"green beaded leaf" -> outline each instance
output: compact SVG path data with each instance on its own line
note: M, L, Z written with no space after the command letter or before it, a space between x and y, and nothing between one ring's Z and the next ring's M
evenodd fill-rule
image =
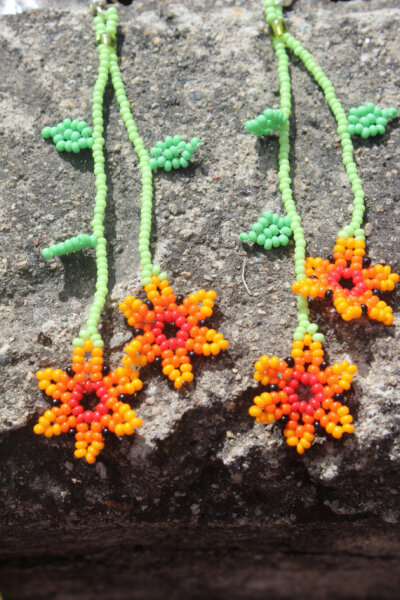
M78 153L82 150L87 148L91 149L93 145L92 131L85 121L73 120L67 118L53 127L46 126L42 129L41 134L44 139L52 138L52 140L59 152L67 151L68 152Z
M350 108L348 116L348 132L350 136L359 135L364 139L385 133L387 123L389 119L393 119L397 117L397 110L393 107L386 109L382 109L378 106L375 106L371 101L358 107L354 107Z
M287 118L280 109L266 109L265 111L254 119L248 120L245 124L245 128L250 133L259 136L266 136L275 134L279 134L280 127L287 122Z
M247 233L244 232L240 234L240 240L243 242L251 242L263 246L266 251L281 246L285 246L289 243L289 239L292 234L292 230L290 226L291 221L289 216L281 217L278 214L267 211L266 210L257 222L253 224L251 231Z
M71 252L79 251L85 248L90 247L96 247L98 239L93 235L90 236L86 234L80 234L57 244L55 244L42 250L42 256L46 259L50 259L56 256L61 256L67 254Z
M150 151L151 158L150 159L150 168L155 171L159 168L163 168L167 172L172 169L184 168L188 166L194 152L201 144L200 138L193 137L190 142L182 141L182 138L178 135L174 136L166 136L165 141L157 141L155 146Z

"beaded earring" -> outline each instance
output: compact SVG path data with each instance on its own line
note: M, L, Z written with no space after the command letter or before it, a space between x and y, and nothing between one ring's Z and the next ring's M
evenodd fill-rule
M291 356L282 361L276 356L263 356L256 362L254 379L266 388L256 397L248 412L260 423L265 424L280 420L285 423L284 434L288 445L296 448L299 454L310 448L315 438L316 429L320 427L336 439L354 431L353 419L344 401L345 392L350 389L357 367L345 361L330 366L324 358L323 335L309 318L308 298L323 298L331 302L344 321L365 317L390 325L393 320L393 311L380 296L382 292L392 291L399 278L386 264L371 265L371 261L365 254L365 238L362 226L364 210L364 193L353 157L352 135L359 134L364 138L384 132L388 119L398 116L394 108L383 110L370 103L350 110L348 117L337 98L332 84L307 50L287 31L282 8L275 0L264 0L267 21L274 51L277 57L280 86L280 109L274 110L268 109L256 118L246 123L246 130L256 135L268 135L279 129L279 177L283 203L293 233L296 280L291 289L297 294L298 325L294 332ZM305 257L306 244L300 218L292 197L289 156L289 121L291 113L291 86L287 48L299 57L323 91L327 102L336 120L343 152L342 156L354 197L354 205L351 222L340 231L331 256L324 258ZM268 213L264 214L248 234L241 234L242 241L259 243L269 250L273 245L262 226L268 225Z
M45 127L42 132L43 138L52 138L58 151L77 152L90 147L93 156L96 191L92 235L82 234L43 250L43 258L50 258L91 246L95 248L97 269L96 291L86 324L73 341L72 364L65 370L49 368L37 371L38 387L51 397L53 406L40 417L34 428L35 433L49 438L66 432L75 436L75 456L93 464L104 445L104 435L110 432L118 436L131 435L142 423L126 400L143 387L139 371L149 363L159 363L163 373L178 388L193 380L191 359L197 355L216 355L229 345L222 335L206 326L206 320L212 315L216 292L201 289L187 297L175 295L165 273L152 263L150 249L153 186L152 181L152 170L186 167L200 141L194 137L189 143L183 142L179 136L168 136L151 150L153 158L149 156L131 113L120 71L116 51L116 35L118 15L115 7L106 8L106 2L99 0L94 2L94 24L99 56L99 67L92 98L93 131L82 121L66 119L55 127ZM108 292L108 268L104 221L107 192L103 146L103 97L110 76L123 121L138 158L142 184L140 229L138 246L141 266L141 279L147 299L143 301L129 295L119 306L133 330L133 339L127 346L120 365L113 371L104 363L103 352L104 343L99 332L99 322ZM176 333L168 334L170 324L176 329ZM85 409L85 403L92 407Z

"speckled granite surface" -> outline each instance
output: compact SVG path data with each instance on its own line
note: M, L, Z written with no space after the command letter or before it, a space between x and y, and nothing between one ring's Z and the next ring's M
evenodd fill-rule
M41 127L67 116L87 118L97 63L90 18L83 4L71 10L59 1L57 7L0 18L0 130L2 201L0 207L1 329L0 481L2 549L1 570L5 599L28 598L128 598L235 598L294 597L299 586L309 598L393 598L398 585L399 547L398 543L400 450L399 443L399 292L389 297L395 311L394 328L364 321L346 325L325 305L311 304L331 361L350 359L360 367L349 403L356 418L356 435L336 442L322 437L302 458L285 445L280 426L257 427L246 413L256 389L252 379L254 361L263 353L287 356L295 320L295 300L289 289L293 277L292 246L269 253L240 244L238 234L249 227L264 209L279 211L276 140L258 141L244 131L243 122L278 102L275 59L264 26L261 2L213 0L149 1L121 7L119 47L122 72L140 133L149 147L170 132L202 138L203 146L186 172L156 175L153 249L181 294L213 286L219 297L212 324L231 341L228 353L196 363L196 384L178 394L156 370L150 370L134 405L145 424L135 438L110 440L94 468L73 459L73 441L33 436L32 424L47 404L35 385L34 371L44 365L69 366L70 340L78 330L95 288L95 263L90 252L45 262L39 249L88 228L91 219L93 191L92 160L87 156L61 156L40 138ZM370 100L383 106L399 105L399 10L394 2L379 1L339 3L299 0L288 13L288 25L326 71L346 108ZM294 195L303 220L310 254L328 254L351 206L351 195L341 160L334 122L321 93L296 59L292 61L294 104L291 155ZM105 101L109 196L106 225L110 251L111 295L103 324L108 358L113 365L131 334L116 306L127 291L139 293L137 244L140 185L136 162L110 89ZM367 244L372 261L386 261L399 272L399 175L400 130L396 120L380 140L355 141L356 158L366 193ZM250 298L240 278L244 258Z

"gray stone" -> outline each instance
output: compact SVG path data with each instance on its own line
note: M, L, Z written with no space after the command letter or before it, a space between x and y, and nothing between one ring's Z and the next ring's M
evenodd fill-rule
M350 360L360 367L349 401L357 433L339 441L318 436L313 448L300 457L286 445L279 426L258 426L247 414L257 387L252 381L253 363L261 354L289 355L295 320L295 300L285 283L293 280L292 245L269 253L240 244L238 234L249 229L263 210L282 212L277 184L277 139L261 141L245 133L243 123L268 107L278 107L276 63L263 19L261 0L135 0L130 7L120 7L120 64L134 116L147 148L170 133L201 137L202 145L188 170L155 175L154 259L166 269L178 294L212 286L218 293L217 309L209 322L230 341L230 349L216 358L195 361L195 384L177 393L157 370L145 370L144 387L132 404L144 423L137 435L120 440L111 436L94 467L73 459L73 440L63 436L49 440L32 433L33 424L49 404L37 389L34 374L39 367L70 365L70 342L85 319L95 288L95 262L91 250L45 262L40 249L62 239L91 229L94 167L90 155L62 156L39 136L41 128L65 117L88 118L98 58L86 3L53 3L57 7L0 18L0 175L3 193L0 208L1 343L0 472L1 581L5 599L178 598L254 599L263 598L396 598L399 582L400 455L399 382L400 335L398 291L389 298L395 310L395 328L368 322L346 324L324 303L311 302L312 316L326 336L325 346L331 362ZM330 78L346 109L370 100L390 107L398 102L400 12L396 0L342 3L302 0L286 13L289 28L307 47ZM310 255L330 254L339 228L347 220L351 191L344 175L335 123L319 90L296 58L291 65L295 98L292 122L292 174L294 194L303 222ZM105 98L108 196L106 223L110 254L110 298L102 321L107 360L115 367L130 332L116 305L127 293L140 294L137 247L141 177L110 89ZM355 142L356 158L366 195L369 252L373 262L386 261L398 272L400 256L398 190L400 131L395 120L381 139ZM246 282L253 296L248 295L240 275L246 257Z

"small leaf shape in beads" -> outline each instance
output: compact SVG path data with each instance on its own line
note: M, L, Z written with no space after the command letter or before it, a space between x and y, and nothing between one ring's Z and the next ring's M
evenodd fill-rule
M289 238L292 234L292 230L290 226L291 221L289 216L281 217L277 214L266 211L254 225L249 233L244 232L240 234L240 240L243 242L252 242L264 247L265 250L269 250L281 246L286 246L289 242Z
M92 131L85 121L73 120L67 118L53 127L49 127L47 126L42 129L41 134L44 139L52 138L57 150L60 152L64 151L69 152L78 153L82 150L87 148L91 149L93 145Z
M92 235L83 234L79 234L64 241L50 246L42 250L42 256L46 259L50 259L56 256L61 256L73 252L82 250L89 247L96 247L98 241L96 236Z
M364 139L385 133L387 123L389 119L393 119L397 117L397 110L393 107L386 109L382 109L371 102L357 107L350 108L348 118L348 132L350 136L359 135Z
M178 134L174 136L166 136L165 141L157 141L155 147L151 148L150 153L153 158L150 159L150 169L155 170L162 168L168 172L173 168L177 169L181 167L187 167L195 150L201 145L200 139L196 137L193 137L190 142L184 142Z
M245 124L245 128L250 133L259 136L265 136L278 134L281 126L287 122L287 118L280 109L266 109L265 111L254 119L248 120Z

